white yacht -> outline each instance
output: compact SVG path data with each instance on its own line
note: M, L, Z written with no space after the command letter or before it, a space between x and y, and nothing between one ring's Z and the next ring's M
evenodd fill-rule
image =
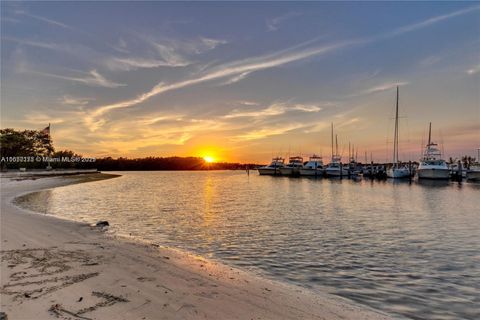
M408 178L411 176L409 168L401 164L398 159L398 149L399 131L398 120L399 98L399 88L397 85L396 104L395 129L394 130L394 141L393 158L392 167L389 168L386 173L388 178L398 179L399 178Z
M334 155L331 162L329 163L325 169L325 172L328 177L338 177L343 176L347 177L349 173L348 166L347 167L342 165L341 162L341 157L336 155Z
M441 153L439 149L437 144L431 141L431 124L430 122L429 130L429 134L428 143L426 146L423 157L420 161L417 171L418 177L420 179L450 179L450 170L445 160L441 159Z
M285 166L284 161L284 159L280 157L275 157L270 164L266 166L260 167L258 169L260 175L280 175L280 168L284 167Z
M325 173L327 177L333 177L348 176L348 168L346 168L342 165L341 161L342 157L338 155L338 145L337 136L335 136L335 139L336 151L334 154L333 143L333 124L332 122L331 129L331 135L332 155L331 162L329 163L325 169Z
M480 163L476 163L469 168L466 173L466 178L467 180L476 181L480 181Z
M323 176L324 169L322 157L316 155L312 155L314 156L310 157L308 162L301 168L300 169L300 175L303 176L312 176L319 177Z
M299 156L295 156L297 157L290 157L289 159L289 163L283 167L280 168L280 171L281 175L287 175L285 176L292 175L298 175L300 172L300 170L303 166L303 158Z

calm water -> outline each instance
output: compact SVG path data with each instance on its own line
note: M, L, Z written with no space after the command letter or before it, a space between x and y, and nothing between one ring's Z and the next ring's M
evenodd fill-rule
M109 220L113 231L170 246L179 247L241 267L253 269L267 276L339 295L390 313L417 319L480 319L480 185L468 183L403 183L318 179L295 179L259 176L254 172L249 175L239 172L123 172L121 178L57 188L23 197L22 205L38 211L93 223L102 219Z

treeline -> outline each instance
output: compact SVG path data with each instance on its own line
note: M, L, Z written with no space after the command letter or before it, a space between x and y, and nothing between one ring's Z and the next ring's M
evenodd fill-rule
M256 164L225 163L223 162L213 163L208 163L203 158L197 157L173 157L117 158L107 157L95 159L81 156L73 151L67 150L55 151L50 135L44 131L29 130L17 131L13 129L0 129L0 138L1 170L22 168L31 169L46 169L48 165L53 169L97 169L101 171L118 171L179 170L233 170L249 168L254 168Z
M248 166L253 169L254 164L226 163L208 163L203 158L195 157L151 157L130 159L126 158L120 158L114 159L110 157L97 159L94 163L87 163L90 167L94 167L102 171L130 171L167 170L231 170L244 169Z
M2 157L15 157L35 155L42 156L46 156L54 151L53 143L49 134L44 131L30 130L17 131L10 128L0 130L0 153Z
M37 161L33 158L32 161L3 161L2 164L3 169L17 169L21 168L32 169L45 169L49 164L52 169L97 169L101 171L142 171L165 170L242 170L248 168L253 169L258 165L252 164L230 163L219 162L217 163L208 163L203 158L193 157L157 157L135 158L123 158L125 157L115 158L109 157L93 159L94 158L85 158L71 151L65 150L52 153L51 157L42 158L42 160Z

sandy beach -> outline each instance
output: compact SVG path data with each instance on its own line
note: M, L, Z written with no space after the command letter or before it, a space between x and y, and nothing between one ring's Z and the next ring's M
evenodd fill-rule
M2 177L1 194L1 311L6 313L9 319L268 319L389 319L389 316L332 295L315 293L300 287L273 281L182 251L119 239L93 226L45 215L28 212L11 204L14 198L25 193L108 177L108 175L97 174L86 176L54 177L16 181Z

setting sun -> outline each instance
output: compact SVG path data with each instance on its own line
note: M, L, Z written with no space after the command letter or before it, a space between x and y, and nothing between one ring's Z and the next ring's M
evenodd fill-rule
M204 156L203 158L207 163L211 163L214 162L215 159L211 156Z

